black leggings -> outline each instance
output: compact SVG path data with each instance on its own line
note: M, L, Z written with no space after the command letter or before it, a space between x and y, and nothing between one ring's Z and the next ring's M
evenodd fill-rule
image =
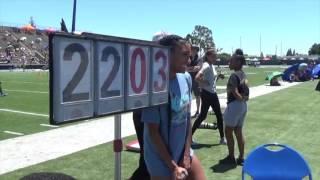
M192 128L192 136L198 127L199 127L203 120L205 120L210 106L211 106L216 116L217 120L217 124L219 131L220 135L220 139L224 137L223 124L223 120L218 97L216 93L211 93L207 91L202 89L201 94L201 103L202 101L200 114L198 117L195 121Z
M150 180L150 176L147 170L147 168L144 159L144 147L143 140L144 124L145 123L141 122L141 115L142 111L140 110L135 110L133 113L133 119L134 125L136 132L140 148L140 154L139 163L137 168L129 179L132 180Z
M317 92L318 91L320 91L320 79L316 87Z

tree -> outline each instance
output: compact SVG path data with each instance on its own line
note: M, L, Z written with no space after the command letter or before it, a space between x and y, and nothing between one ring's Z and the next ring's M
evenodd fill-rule
M222 61L228 61L230 59L231 55L227 53L220 53L222 54L218 54L217 57L219 59Z
M264 57L263 52L261 52L260 55L260 59L263 59Z
M213 41L212 32L209 28L204 26L198 25L196 25L192 33L191 34L187 34L186 38L191 44L196 45L200 48L200 54L202 54L206 49L211 48L215 48L215 45Z
M296 53L294 48L292 55L295 56L296 54Z
M291 48L289 49L288 50L286 56L292 56L292 52Z
M310 49L308 53L310 54L308 55L320 55L320 42L319 44L315 43L314 43Z
M33 17L31 15L30 19L29 24L34 27L36 27Z

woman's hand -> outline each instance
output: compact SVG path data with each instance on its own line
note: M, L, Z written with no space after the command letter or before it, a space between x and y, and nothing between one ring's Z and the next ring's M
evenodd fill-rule
M182 180L187 178L188 174L188 172L185 168L177 166L174 170L173 174L174 178L172 179Z
M223 79L225 78L224 74L220 74L219 73L218 78Z
M188 170L191 169L191 160L190 153L186 155L184 155L184 158L180 161L179 166L180 166Z

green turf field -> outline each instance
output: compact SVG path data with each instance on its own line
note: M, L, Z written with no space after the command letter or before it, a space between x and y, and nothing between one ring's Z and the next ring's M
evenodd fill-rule
M40 126L40 124L48 124L48 117L44 116L49 114L49 110L48 78L48 72L0 72L0 80L2 83L2 89L9 95L4 97L0 97L0 109L4 109L16 111L20 111L32 113L41 114L42 115L28 115L20 113L4 111L0 111L0 140L12 137L17 137L14 135L3 133L3 131L10 131L22 133L27 134L38 132L50 129L49 127Z
M320 99L320 93L314 90L317 81L311 81L299 85L270 94L255 98L249 101L249 109L245 124L245 134L247 142L246 147L246 153L259 145L266 143L276 142L290 145L301 153L310 164L313 174L314 179L320 179L320 140L319 121L320 113L319 109ZM113 179L114 169L114 157L112 147L112 143L108 143L60 158L19 170L0 176L0 179L13 180L18 179L27 174L34 172L40 172L45 171L66 173L78 179L93 179L98 180L109 179ZM198 130L195 135L195 140L201 144L195 147L195 152L201 161L206 173L207 179L236 180L241 179L241 167L231 169L218 165L218 161L225 156L227 147L223 145L217 145L219 138L217 131L209 130ZM136 167L138 160L138 154L124 151L122 154L122 179L128 178ZM131 136L125 139L125 143L135 138L135 136ZM212 122L214 116L209 116L207 121ZM250 70L265 71L265 69L247 69ZM259 83L254 81L253 83Z
M49 72L0 72L0 80L2 83L2 87L8 95L0 98L0 140L15 137L18 135L7 134L2 131L11 131L25 134L26 135L51 129L53 128L41 126L39 124L49 124L49 118L44 116L29 115L13 112L1 111L1 109L6 109L10 110L35 113L43 115L49 115L49 95L48 91L49 85ZM244 70L248 73L248 78L251 86L256 86L266 83L268 82L264 80L269 71L274 71L283 70L283 68L255 68L251 67ZM225 86L230 72L227 67L221 70L226 74L226 78L223 80L219 80L217 84L219 86ZM222 93L226 90L218 90L218 93Z

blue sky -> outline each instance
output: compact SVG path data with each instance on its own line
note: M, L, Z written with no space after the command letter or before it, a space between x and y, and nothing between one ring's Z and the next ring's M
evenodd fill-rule
M261 33L262 47L263 54L275 54L277 48L277 55L285 54L288 48L296 49L296 52L306 54L313 43L320 43L320 0L160 0L77 0L77 18L76 29L82 31L147 40L151 40L152 35L156 32L162 30L183 36L193 31L195 25L203 25L209 27L213 32L214 42L218 48L223 48L224 52L231 53L232 49L240 48L240 41L245 53L254 55L259 54L260 50L259 40ZM61 18L64 18L69 30L71 29L73 0L0 0L0 24L7 25L20 26L28 23L30 16L33 16L35 23L40 27L54 27L59 28Z

